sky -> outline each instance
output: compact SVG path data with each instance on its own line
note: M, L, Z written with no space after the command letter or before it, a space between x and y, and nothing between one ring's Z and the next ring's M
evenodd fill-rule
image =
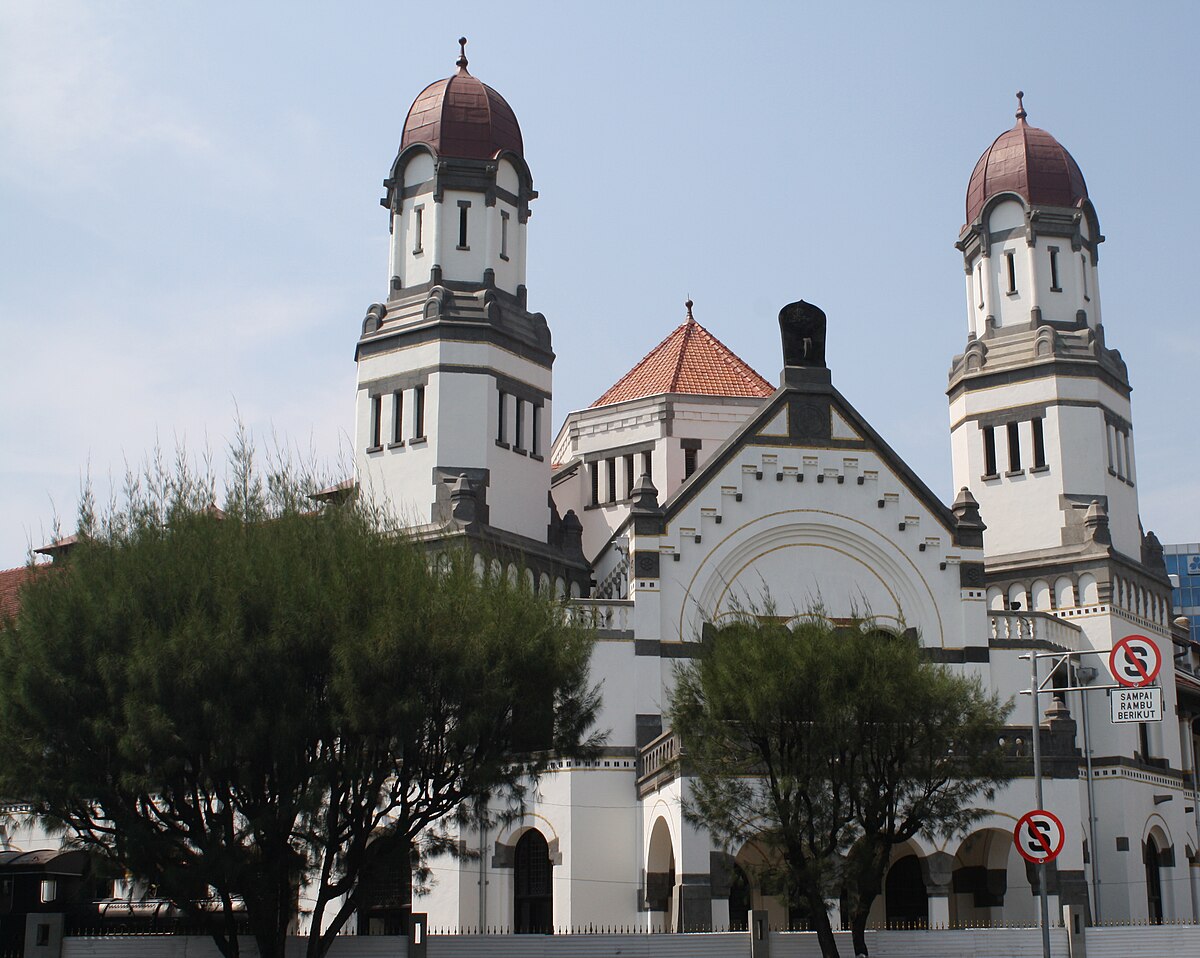
M1165 542L1200 541L1200 449L1189 400L1200 350L1189 243L1200 209L1192 171L1200 148L1194 39L1200 32L1200 5L1089 3L683 3L236 3L219 1L9 0L0 3L0 527L0 568L18 565L60 525L69 532L87 476L102 496L154 448L210 449L219 463L239 421L265 446L278 441L336 472L347 459L354 411L354 346L367 305L386 296L388 223L379 201L411 101L429 82L450 75L465 33L471 72L505 96L519 118L538 198L529 226L529 308L545 313L555 339L555 427L568 410L588 405L682 321L689 295L698 321L773 382L781 368L777 310L802 297L829 314L827 356L836 386L943 499L953 499L945 389L950 361L966 344L966 304L958 239L968 178L979 155L1014 122L1015 90L1023 89L1030 123L1052 132L1080 163L1105 236L1099 270L1107 341L1129 364L1142 522Z

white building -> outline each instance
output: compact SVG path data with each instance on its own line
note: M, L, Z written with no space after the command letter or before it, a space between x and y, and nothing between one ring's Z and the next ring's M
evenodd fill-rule
M977 675L1007 699L1029 683L1025 651L1084 650L1106 685L1106 650L1130 632L1150 636L1162 649L1163 723L1113 725L1105 692L1042 698L1046 806L1064 821L1068 840L1047 881L1052 903L1108 920L1200 918L1191 716L1200 704L1193 651L1171 619L1170 589L1157 540L1139 527L1129 376L1118 352L1108 347L1100 307L1098 218L1077 163L1049 133L1028 125L1025 113L986 150L969 179L965 223L958 236L966 283L967 323L963 353L952 360L948 393L956 502L942 503L836 389L824 361L824 315L801 302L782 309L786 359L775 388L688 317L591 407L569 413L553 442L549 434L554 356L546 319L527 310L525 243L534 191L515 114L501 96L469 74L464 55L455 75L426 87L411 108L386 187L392 242L386 301L369 308L358 344L357 463L360 483L392 499L431 534L467 540L485 562L592 610L601 626L592 677L603 684L602 726L612 731L601 759L583 767L567 762L546 777L523 819L494 833L460 835L479 860L434 862L434 887L417 905L436 927L535 930L548 926L720 927L741 919L750 903L785 923L785 905L744 886L750 847L730 856L683 820L680 802L690 785L666 764L677 742L663 720L676 662L689 656L705 616L717 619L766 586L779 604L805 611L818 595L832 617L868 607L885 627L917 629L932 659ZM894 858L878 918L961 923L1033 919L1037 913L1034 872L1013 848L1013 826L1036 802L1030 773L1013 781L971 835L902 846ZM1020 700L1005 739L1014 756L1030 756L1030 704ZM1091 748L1091 779L1082 753L1085 697ZM1089 791L1095 809L1094 840L1089 831Z

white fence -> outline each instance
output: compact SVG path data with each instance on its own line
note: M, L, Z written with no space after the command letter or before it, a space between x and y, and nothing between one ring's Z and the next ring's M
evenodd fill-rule
M682 934L430 935L427 940L427 958L685 958L750 958L750 939L746 932ZM1037 928L978 928L957 930L867 932L867 942L872 958L1041 958L1041 934ZM1086 929L1086 958L1187 958L1200 955L1200 925L1183 925L1096 927ZM138 936L70 937L63 941L63 958L220 958L214 943L204 936ZM338 937L330 953L331 958L405 958L407 939L385 936ZM770 932L770 958L819 958L820 950L813 932ZM1067 932L1061 927L1051 931L1052 958L1071 958ZM288 940L288 958L302 958L308 940L294 937ZM836 936L842 958L854 958L849 933L839 931ZM252 939L242 939L243 958L258 958Z

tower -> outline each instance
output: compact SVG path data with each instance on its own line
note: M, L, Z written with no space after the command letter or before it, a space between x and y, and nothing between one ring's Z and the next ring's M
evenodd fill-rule
M1106 346L1098 282L1099 222L1078 164L1051 134L1028 124L1019 92L1016 126L1000 135L979 159L968 183L965 224L956 245L962 254L966 282L968 333L965 351L953 360L949 390L955 487L970 487L988 524L987 549L990 558L1076 553L1091 541L1138 561L1143 543L1138 518L1129 379L1119 352Z
M501 95L469 73L463 37L455 74L426 86L410 108L381 203L389 211L391 239L386 300L369 307L357 346L356 463L360 483L374 496L385 498L412 524L444 523L452 516L452 487L465 475L479 522L544 543L550 522L548 449L553 355L549 329L543 316L526 310L526 232L534 191L516 116Z

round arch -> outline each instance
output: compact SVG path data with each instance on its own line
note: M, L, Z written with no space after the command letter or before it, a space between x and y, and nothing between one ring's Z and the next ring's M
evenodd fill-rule
M912 558L876 529L856 519L817 509L790 509L756 517L728 532L702 559L686 589L685 601L680 604L679 627L681 636L695 635L705 614L717 620L740 607L753 609L766 593L789 604L784 613L802 612L817 604L836 617L868 616L919 628L925 645L944 645L944 629L936 596Z

